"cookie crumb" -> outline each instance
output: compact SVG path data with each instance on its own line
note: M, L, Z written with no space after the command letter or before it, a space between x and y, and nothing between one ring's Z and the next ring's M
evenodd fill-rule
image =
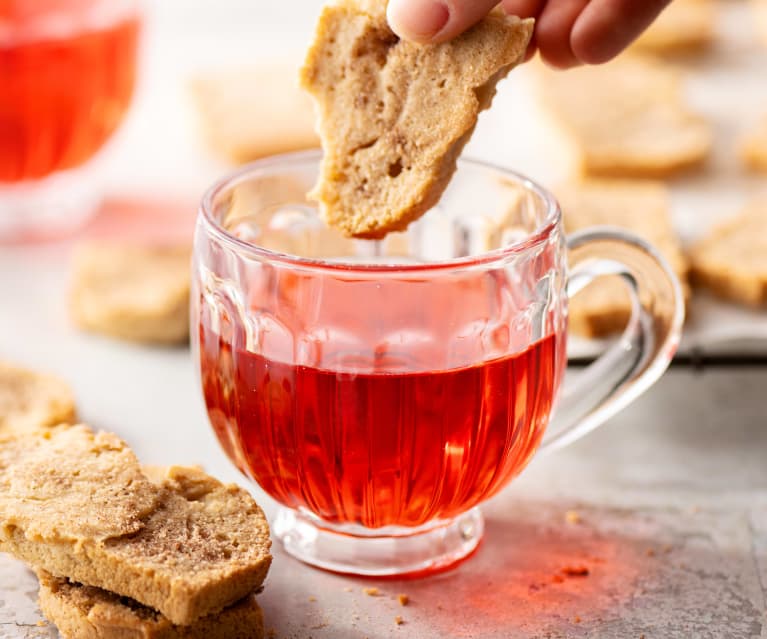
M43 620L39 620L36 622L36 626L41 627L46 627L47 625L47 623Z
M569 524L576 525L581 523L581 517L578 511L574 510L568 510L565 514L565 521Z
M646 555L649 557L654 557L656 556L656 552L655 549L651 548L648 548L646 551Z
M376 587L366 587L368 588L363 588L363 593L368 596L375 597L380 596L381 594L380 590Z
M403 625L404 623L404 621L402 617L398 615L395 618L395 624L398 625Z
M567 566L562 569L561 573L569 577L584 577L589 576L590 572L589 568L583 565L576 565L572 566Z
M573 620L573 622L577 624L581 623L581 617L576 615Z
M314 596L309 596L308 599L309 602L316 602L317 600L318 599Z
M409 596L406 594L397 594L397 599L400 605L403 606L407 606L410 600L409 601Z
M346 592L353 592L353 588L347 586L343 589L345 593Z

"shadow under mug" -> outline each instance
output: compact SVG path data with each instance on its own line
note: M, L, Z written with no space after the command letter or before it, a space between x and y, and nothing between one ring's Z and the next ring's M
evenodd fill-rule
M473 552L483 534L483 520L477 506L507 485L538 451L560 447L590 431L631 402L660 377L676 351L685 310L680 285L667 263L651 246L622 230L598 228L564 239L560 206L548 192L515 173L473 161L463 161L439 204L405 231L379 240L352 240L325 226L304 195L318 176L318 152L273 157L250 165L215 185L203 199L195 240L192 309L193 340L210 421L228 457L281 506L272 530L289 553L314 566L359 575L397 575L442 569ZM634 308L622 338L573 382L560 385L566 368L567 299L602 274L623 278Z

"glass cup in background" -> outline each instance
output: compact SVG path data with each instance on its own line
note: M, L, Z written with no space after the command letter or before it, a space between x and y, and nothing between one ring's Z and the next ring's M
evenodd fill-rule
M139 0L0 0L0 240L22 239L28 236L53 235L76 227L95 211L100 194L87 170L89 162L115 131L124 117L134 92L140 24Z
M195 240L192 309L193 341L211 425L230 459L282 506L272 530L288 552L310 564L341 572L368 575L396 575L441 569L468 555L479 544L484 524L477 506L507 485L540 449L564 445L599 425L639 395L662 374L676 350L683 318L683 300L678 280L661 256L642 241L618 230L598 229L564 240L560 209L551 195L517 174L464 160L439 205L406 231L376 242L346 239L324 225L303 197L317 177L318 153L281 156L256 163L216 184L203 199ZM633 295L634 314L621 340L563 391L559 391L566 364L567 299L600 275L620 275Z

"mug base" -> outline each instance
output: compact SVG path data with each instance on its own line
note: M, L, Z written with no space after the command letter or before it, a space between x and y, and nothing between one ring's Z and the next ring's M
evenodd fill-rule
M95 188L91 164L83 167L53 174L45 178L15 183L0 182L0 243L13 243L55 239L67 236L79 228L96 213L101 199Z
M272 527L273 534L282 544L287 553L305 563L328 571L362 576L387 577L439 572L463 560L477 548L484 532L484 519L477 507L451 520L443 520L418 528L391 528L372 530L356 526L334 526L306 513L283 507L279 511Z

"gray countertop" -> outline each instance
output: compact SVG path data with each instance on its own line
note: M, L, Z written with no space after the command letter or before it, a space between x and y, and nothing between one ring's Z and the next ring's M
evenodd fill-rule
M566 449L537 459L511 486L484 507L488 524L485 540L473 557L452 571L424 579L407 581L359 580L325 573L303 566L276 547L274 563L260 599L268 626L282 639L418 637L495 638L583 637L616 638L767 638L765 603L767 579L767 367L751 367L675 368L635 404L598 431ZM147 463L202 463L214 475L245 484L218 449L206 420L188 351L143 349L77 333L70 327L64 308L66 250L56 248L0 251L0 357L59 373L74 384L84 421L121 434ZM34 577L21 565L0 555L0 638L56 637L55 630L39 624ZM271 516L275 506L255 488L253 492ZM563 569L584 566L588 576L566 576ZM402 592L410 596L410 604L402 608L395 597ZM367 596L362 588L378 587L381 596ZM577 511L579 522L568 521L567 511Z

